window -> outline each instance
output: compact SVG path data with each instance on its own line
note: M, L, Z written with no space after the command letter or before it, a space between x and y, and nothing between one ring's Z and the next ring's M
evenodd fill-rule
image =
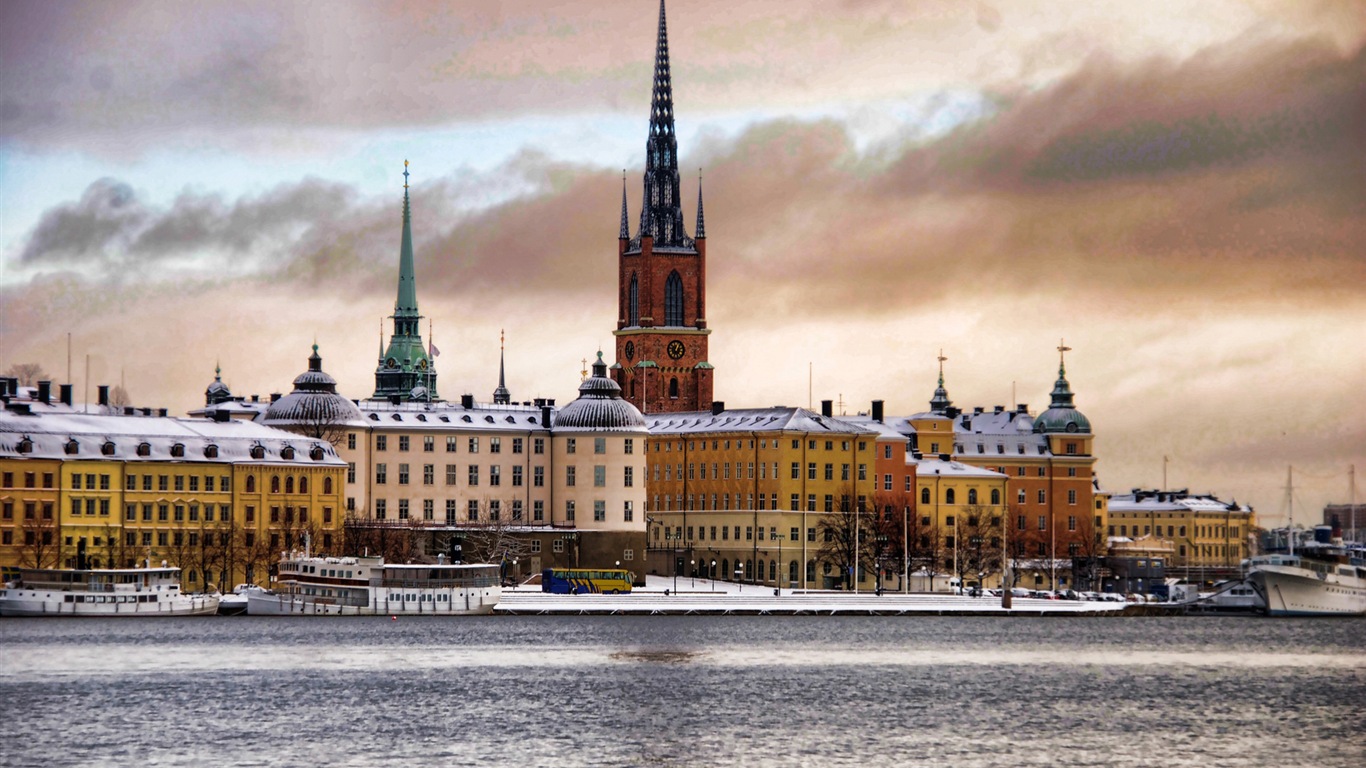
M576 487L576 467L570 466L566 468L566 487Z
M354 484L356 481L356 462L348 462L346 481L349 484Z
M533 522L544 522L544 501L540 500L535 500L533 503ZM533 544L540 543L538 542L533 542Z
M1068 531L1076 531L1077 527L1076 516L1068 516Z
M479 437L468 437L468 451L472 454L477 454L479 451Z
M813 481L817 479L817 464L813 462L808 463L808 480L813 480Z
M633 487L633 467L628 466L624 468L624 487Z
M575 521L575 500L567 500L565 507L565 519L568 521Z
M357 444L356 437L356 433L348 433L347 438L347 446L348 450L355 450Z
M605 487L606 483L606 467L601 465L594 466L594 487Z
M636 274L632 272L629 288L629 292L628 305L629 309L628 320L628 325L633 326L639 326L639 295L638 278Z
M410 447L410 437L406 435L401 435L399 438L399 451L404 452L408 451Z
M1038 530L1043 531L1047 530L1047 520L1045 515L1041 515L1037 517L1038 526Z
M605 501L601 500L596 500L593 502L594 506L594 522L601 522L605 521Z
M596 437L594 440L594 453L600 455L606 453L606 439L602 437Z
M967 502L969 504L978 504L978 495L976 489L969 489L968 493Z
M544 467L537 466L533 468L533 485L536 487L544 487Z
M476 521L479 519L478 506L478 501L472 499L467 501L467 518L471 521Z
M1017 503L1024 504L1026 500L1026 493L1024 489L1019 489L1017 492Z
M625 455L633 455L633 446L634 442L633 438L625 438L623 446Z
M499 465L494 465L490 467L489 478L489 482L490 486L500 486L501 482L501 469Z
M516 499L512 501L512 520L520 522L523 518L523 501L520 499Z
M405 463L400 463L398 466L398 483L401 485L407 485L409 482L409 464Z
M945 503L951 505L956 503L955 501L956 497L955 490L956 489L950 488L945 491Z
M375 439L375 447L377 451L387 451L387 435L378 435Z
M566 454L576 454L576 438L566 438Z
M1001 502L1001 494L999 489L992 489L991 494L991 505L999 505Z
M425 464L423 467L423 485L434 485L435 471L435 465L429 464Z
M478 465L469 465L468 470L468 485L474 487L479 485L479 469Z
M501 453L501 437L490 437L490 453L496 454Z
M387 464L383 463L377 463L375 473L375 481L377 485L387 484Z
M515 487L523 487L523 467L519 465L513 467L512 484Z
M423 452L434 452L435 448L435 441L434 436L423 436Z
M1077 502L1077 494L1076 490L1068 490L1068 501L1069 505L1075 505Z
M1037 492L1038 503L1042 504L1046 503L1046 492L1042 489Z
M665 289L665 326L682 326L684 322L684 298L683 283L677 271L672 271L666 280Z
M449 435L446 439L446 452L451 453L455 453L457 450L458 438Z
M679 396L678 378L671 378L668 387L668 395L670 399L677 399Z
M533 453L539 455L544 453L544 438L535 438L533 442Z

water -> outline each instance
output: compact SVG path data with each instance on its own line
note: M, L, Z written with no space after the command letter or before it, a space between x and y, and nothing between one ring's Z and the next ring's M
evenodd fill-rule
M778 617L501 617L459 618L215 618L172 620L0 620L0 690L9 728L0 745L0 765L372 766L376 765L663 766L767 765L1120 766L1360 766L1366 753L1361 717L1366 700L1366 620L1272 620L1252 618L1073 619Z

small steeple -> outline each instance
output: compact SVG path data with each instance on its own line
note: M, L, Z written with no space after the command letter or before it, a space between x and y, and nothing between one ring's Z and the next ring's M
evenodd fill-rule
M699 167L698 183L699 181L697 207L697 214L695 230L695 238L700 240L706 238L704 220L704 213L701 169Z
M309 361L309 370L314 372L321 371L321 358L319 354L319 347L315 340L312 346L312 353L308 359Z
M630 236L629 230L628 211L626 187L626 178L625 171L623 168L622 177L622 194L619 237L620 240L629 240Z
M947 359L942 353L942 348L937 358L939 362L939 370L938 385L930 402L931 412L939 414L945 414L952 403L948 396L944 385L943 364Z
M496 404L510 404L510 393L505 384L504 364L505 342L505 336L504 331L500 329L500 352L499 383L493 394L493 402Z
M417 317L418 309L416 295L414 259L413 255L408 176L409 178L408 161L405 160L403 174L405 178L402 217L402 227L400 257L400 268L397 299L395 306L395 318Z
M597 352L597 358L592 367L593 377L598 378L607 378L607 366L603 359L603 353L600 348Z
M1065 352L1073 349L1065 345L1065 341L1060 340L1060 344L1057 348L1060 354L1059 377L1051 394L1052 398L1050 408L1074 408L1074 396L1065 375Z

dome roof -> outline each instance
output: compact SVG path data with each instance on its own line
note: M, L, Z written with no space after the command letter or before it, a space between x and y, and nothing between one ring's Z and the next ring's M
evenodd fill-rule
M1052 392L1052 401L1049 409L1040 414L1034 421L1034 432L1039 433L1091 433L1090 421L1073 405L1073 395L1065 375L1065 369L1060 361L1059 377Z
M354 403L336 392L336 381L321 369L321 361L316 343L309 359L309 369L294 379L294 391L271 404L261 419L262 423L271 426L304 425L337 425L363 420L362 415Z
M636 431L646 429L645 419L637 408L622 398L620 385L606 377L606 366L599 351L597 360L593 365L593 375L585 380L579 389L580 394L578 398L560 409L555 418L554 429L575 428L579 429Z

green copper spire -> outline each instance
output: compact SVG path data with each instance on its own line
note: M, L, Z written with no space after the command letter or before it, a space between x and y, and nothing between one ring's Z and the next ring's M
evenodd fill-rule
M408 161L405 160L405 169L403 173L405 177L400 255L400 267L397 298L395 306L395 317L418 317L418 307L416 293L414 260L412 244L409 193L408 195Z
M945 414L952 403L944 386L943 364L947 359L942 353L942 348L937 358L939 362L939 371L938 386L930 403L931 412L939 414Z
M433 369L431 355L423 342L420 332L421 316L418 309L412 239L407 163L406 159L398 288L393 319L393 332L386 350L382 345L376 375L375 398L386 398L436 400L436 375Z

